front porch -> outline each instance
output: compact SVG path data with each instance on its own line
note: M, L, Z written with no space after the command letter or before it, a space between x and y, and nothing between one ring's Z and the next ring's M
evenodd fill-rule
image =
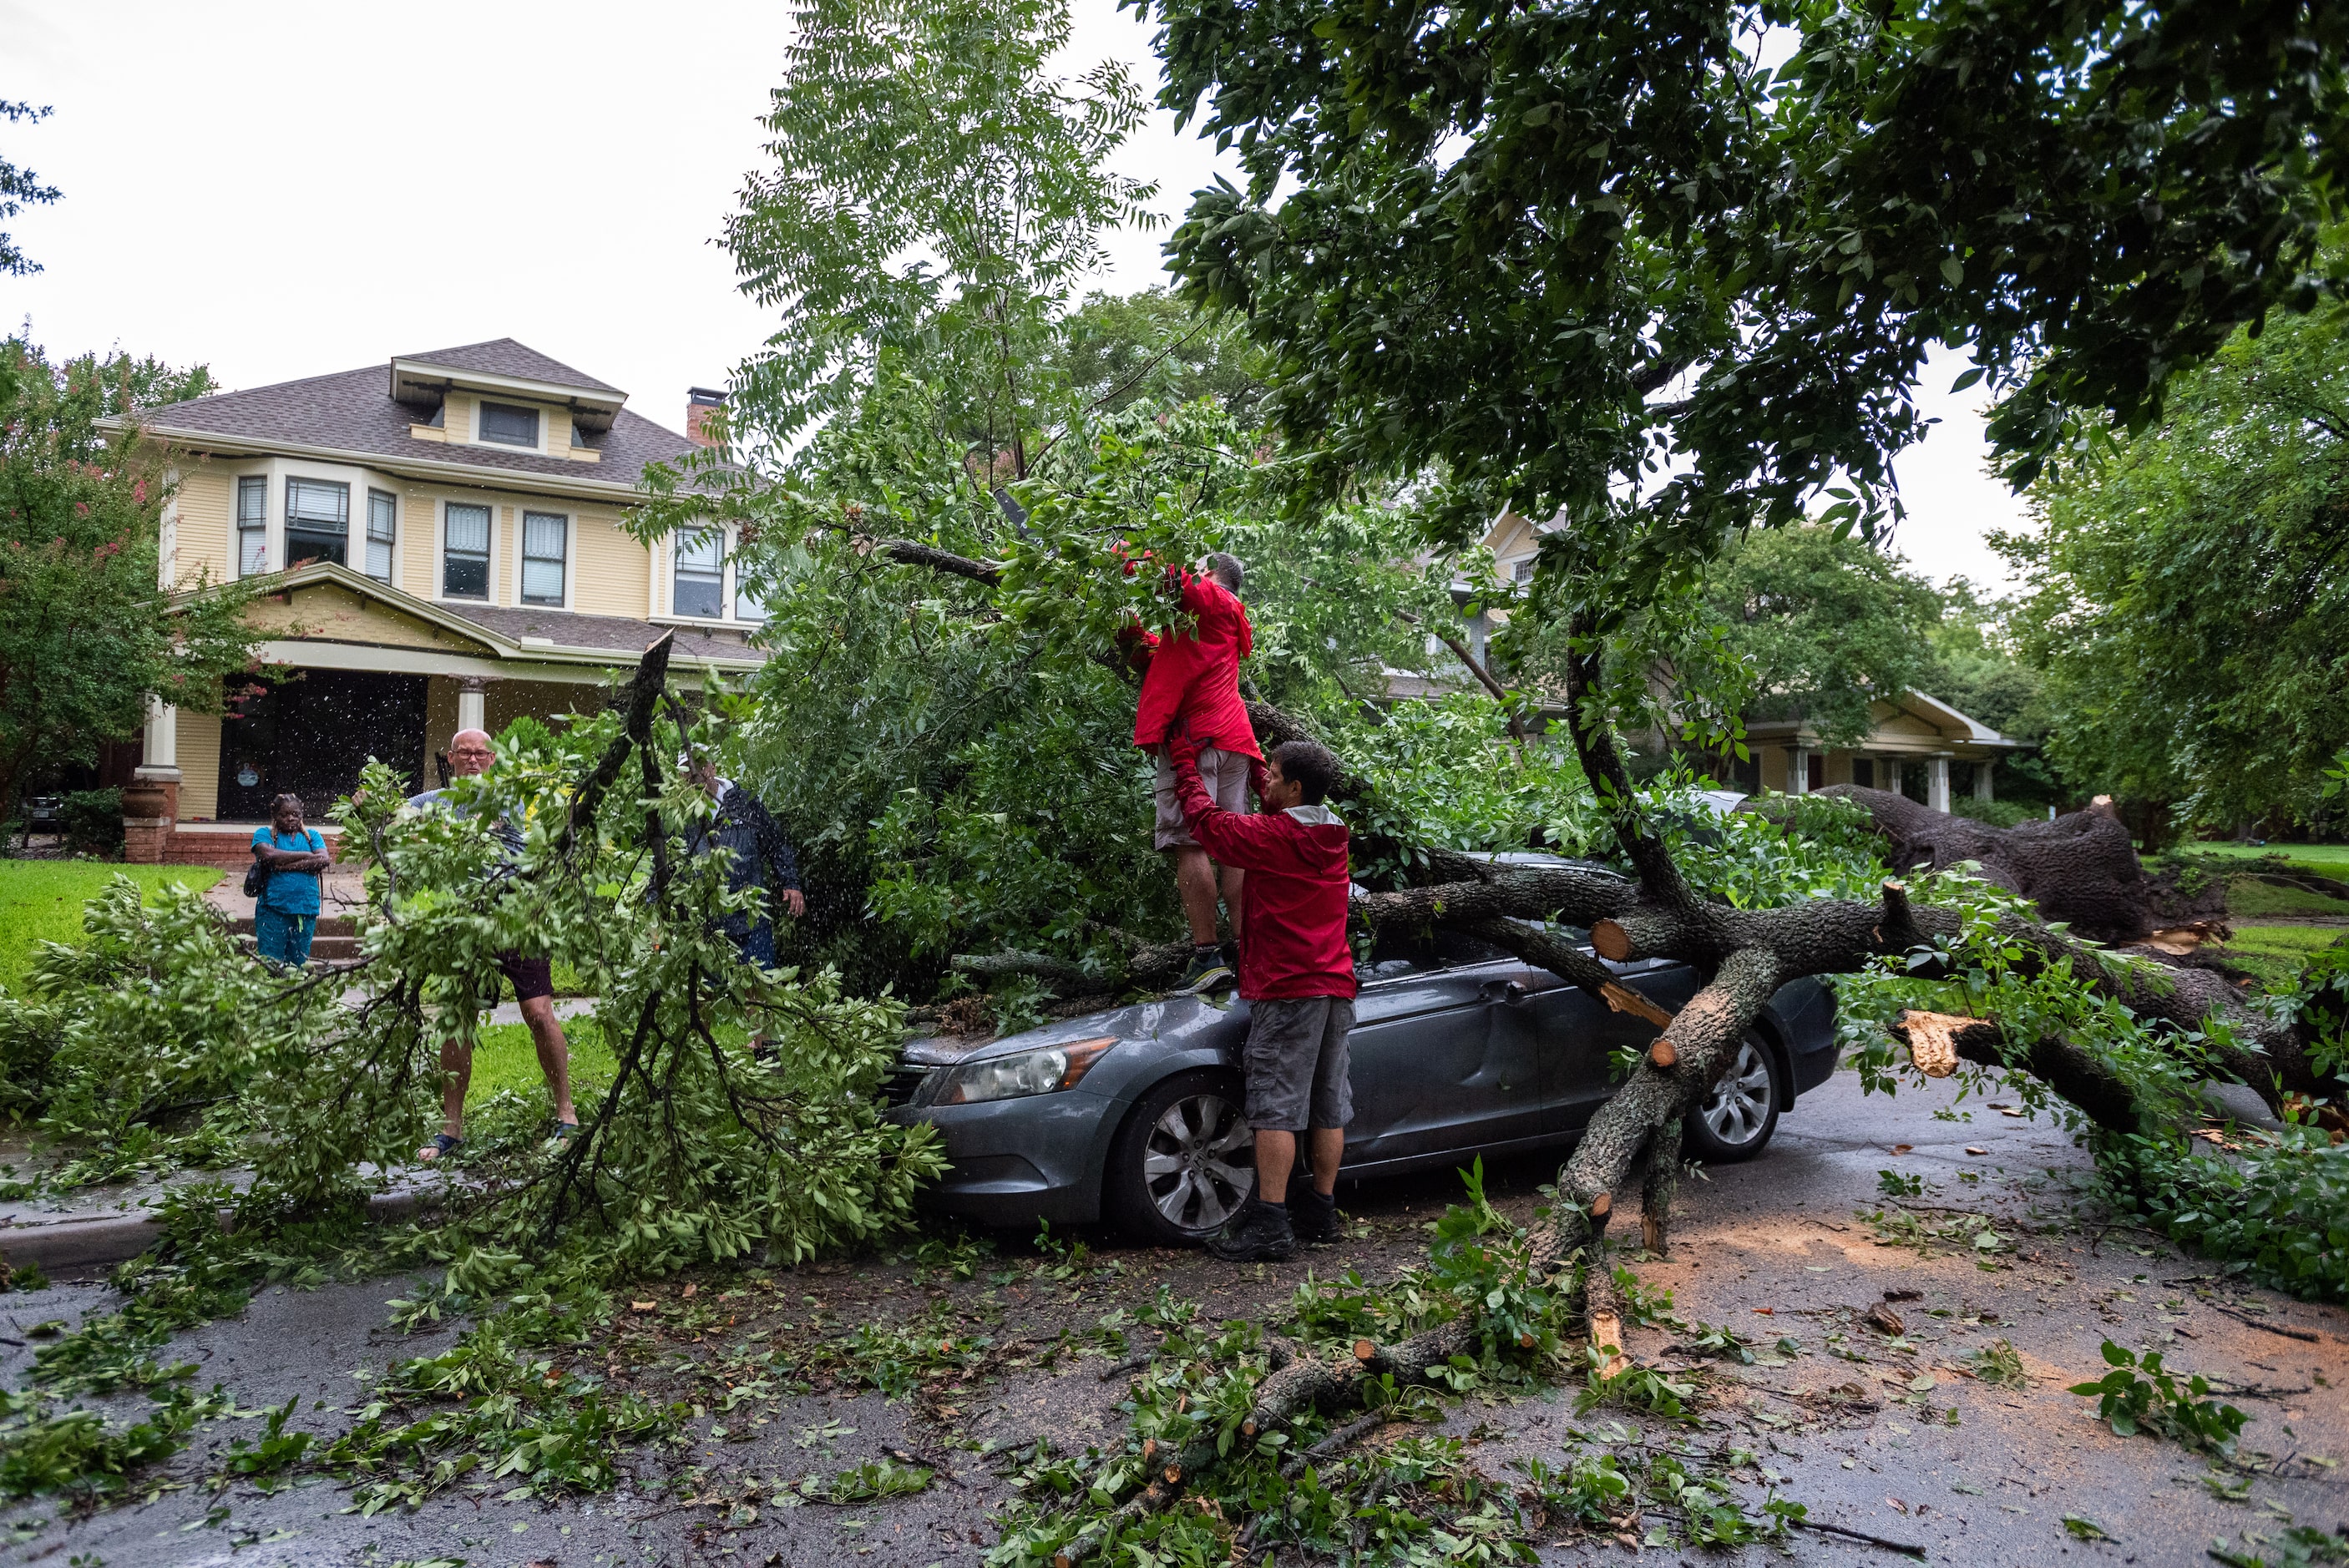
M308 820L334 843L341 830L325 819L336 801L352 792L371 758L391 765L408 794L445 783L449 738L462 728L497 732L523 716L559 728L577 715L599 711L643 651L667 628L647 622L561 612L455 611L321 561L293 571L253 611L260 630L280 634L260 644L260 657L284 676L227 714L188 713L160 702L150 705L138 768L122 795L128 861L207 864L240 870L250 862L250 839L281 792L301 797ZM677 683L690 688L709 673L740 679L761 662L742 642L689 630L678 632Z

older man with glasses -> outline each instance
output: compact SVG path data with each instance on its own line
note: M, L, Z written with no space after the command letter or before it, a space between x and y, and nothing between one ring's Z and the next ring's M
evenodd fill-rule
M498 954L497 967L512 987L524 1024L528 1026L554 1108L558 1140L577 1134L578 1122L569 1084L567 1040L554 1010L550 959L511 951ZM444 1130L417 1153L428 1162L444 1157L461 1143L463 1107L470 1081L474 1038L481 1006L495 1006L498 985L496 975L482 975L488 994L462 996L443 1021L453 1026L440 1046L443 1075ZM491 736L480 729L466 729L453 736L448 753L450 773L460 778L486 773L496 758ZM512 823L500 819L491 829L510 860L518 859L523 848L522 833ZM430 790L409 799L409 807L464 811L469 809L449 799L445 790Z

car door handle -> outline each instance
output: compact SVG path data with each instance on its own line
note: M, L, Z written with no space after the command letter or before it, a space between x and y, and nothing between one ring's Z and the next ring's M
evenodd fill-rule
M1522 1005L1528 995L1527 988L1519 981L1510 980L1506 982L1487 982L1482 988L1483 999L1488 1002L1497 1001L1509 1006Z

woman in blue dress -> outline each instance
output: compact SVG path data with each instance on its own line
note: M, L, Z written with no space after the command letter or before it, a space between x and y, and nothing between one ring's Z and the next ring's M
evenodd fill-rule
M287 792L274 798L270 827L255 830L252 853L266 872L266 881L255 901L254 923L257 948L262 958L295 967L306 965L321 906L321 874L331 862L320 833L304 826L304 803L298 796Z

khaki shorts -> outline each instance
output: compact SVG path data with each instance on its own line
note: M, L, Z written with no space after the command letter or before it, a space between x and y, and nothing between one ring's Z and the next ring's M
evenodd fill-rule
M1195 763L1205 789L1215 804L1227 810L1243 813L1247 810L1250 757L1217 748L1201 750ZM1154 847L1162 851L1195 844L1186 827L1176 794L1174 769L1162 754L1156 767Z

